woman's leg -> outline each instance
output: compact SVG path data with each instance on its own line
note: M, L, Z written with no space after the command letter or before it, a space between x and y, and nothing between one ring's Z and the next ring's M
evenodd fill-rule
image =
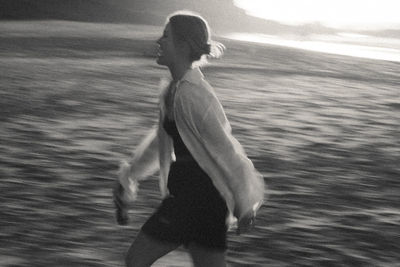
M166 242L160 241L155 239L141 231L140 231L137 237L129 249L127 254L126 261L126 267L145 267L150 266L157 260L171 251L177 248L181 244L177 244Z
M196 244L197 243L191 242L188 247L190 253L193 260L194 264L195 267L225 267L226 265L226 260L225 251L221 250L215 250L206 248Z

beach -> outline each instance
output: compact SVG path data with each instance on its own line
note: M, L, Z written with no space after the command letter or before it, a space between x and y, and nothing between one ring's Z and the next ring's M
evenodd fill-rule
M231 123L234 134L265 179L267 200L259 211L255 228L251 233L240 236L229 232L227 258L230 266L398 266L400 259L400 63L314 52L273 45L260 44L217 38L227 46L223 59L210 61L203 71L210 84L214 87ZM0 190L0 266L84 266L88 267L123 266L124 254L142 225L161 202L156 175L141 183L138 199L131 207L129 227L121 227L116 224L112 199L112 189L120 159L127 159L158 118L158 99L160 78L168 77L168 70L155 64L155 40L161 33L161 28L141 25L83 23L59 21L27 21L23 22L1 22L0 27ZM158 266L191 266L185 250L181 249L157 262Z

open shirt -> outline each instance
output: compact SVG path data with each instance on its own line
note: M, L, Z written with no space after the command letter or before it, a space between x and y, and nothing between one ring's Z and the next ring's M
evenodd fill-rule
M235 217L240 220L243 216L253 211L255 213L260 207L264 198L264 180L260 173L256 170L239 143L232 135L231 128L224 111L212 87L208 84L199 68L194 68L187 71L181 80L176 83L176 89L173 107L174 118L181 137L188 149L201 168L208 174L215 186L225 200L230 213L228 218ZM169 86L165 86L161 91L159 105L159 122L137 148L133 156L120 174L119 179L127 195L136 193L138 181L142 180L159 170L159 180L161 195L166 198L169 194L167 184L170 165L175 159L172 138L168 135L163 127L163 122L166 116L165 97Z

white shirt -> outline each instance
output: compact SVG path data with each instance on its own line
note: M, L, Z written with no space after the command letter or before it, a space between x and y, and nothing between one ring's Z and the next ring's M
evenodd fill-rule
M179 132L183 141L199 165L210 177L214 185L226 201L230 214L239 219L247 213L252 211L256 212L260 207L264 198L264 180L260 173L256 170L239 143L231 134L231 127L227 119L222 106L213 89L208 83L199 69L195 68L188 70L181 80L177 83L173 109L174 118ZM127 198L136 196L137 182L160 170L160 190L163 197L168 196L167 182L170 164L175 160L172 139L163 128L163 122L166 115L165 101L164 100L168 86L160 93L160 115L158 124L143 141L136 150L129 164L122 165L119 179L127 194Z

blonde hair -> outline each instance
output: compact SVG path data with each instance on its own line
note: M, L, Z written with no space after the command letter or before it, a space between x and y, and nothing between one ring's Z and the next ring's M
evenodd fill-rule
M190 11L179 11L172 14L168 17L167 22L170 24L173 35L176 41L184 41L189 45L190 51L190 59L193 65L203 65L207 62L207 58L219 58L223 55L225 48L224 44L211 40L211 34L209 26L206 20L198 14Z

